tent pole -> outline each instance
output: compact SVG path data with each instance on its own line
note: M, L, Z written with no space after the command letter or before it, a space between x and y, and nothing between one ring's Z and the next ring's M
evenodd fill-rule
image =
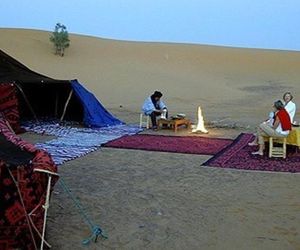
M47 174L48 178L48 182L46 191L45 204L41 206L44 208L44 217L42 233L41 238L41 243L40 250L43 250L44 248L44 243L46 243L45 238L45 234L47 217L47 213L49 208L49 204L51 189L51 181L53 176L58 176L58 174L47 170L41 169L36 169L38 168L34 169L34 172L45 173Z
M34 117L34 118L38 123L38 119L31 105L30 104L30 103L25 94L23 90L18 84L14 83L15 85L21 93L26 103L30 110L30 111Z
M65 104L62 116L61 115L60 121L63 121L67 108L73 93L73 89L72 89L69 94L68 98Z

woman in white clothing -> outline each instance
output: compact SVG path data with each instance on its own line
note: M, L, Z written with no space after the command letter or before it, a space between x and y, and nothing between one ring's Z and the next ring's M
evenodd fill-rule
M255 152L251 153L254 155L258 155L262 156L264 151L265 147L264 137L287 137L292 127L291 126L290 116L284 107L284 105L281 100L279 100L274 103L274 112L275 114L274 123L271 125L266 122L262 123L259 127L257 132L256 139L252 142L248 144L250 146L259 145L259 150Z
M286 92L283 96L284 103L284 107L287 112L289 115L291 123L293 124L295 114L296 110L296 106L294 102L292 102L293 97L291 93L290 92ZM270 112L269 115L269 119L262 123L266 123L268 124L272 127L275 120L274 121L275 116L275 112ZM258 139L257 134L253 141L248 144L250 146L258 145L257 144Z
M283 99L285 103L285 108L288 113L289 113L291 122L293 123L294 122L294 118L296 111L296 106L294 102L292 102L293 97L291 93L290 92L286 92L285 94L284 92Z

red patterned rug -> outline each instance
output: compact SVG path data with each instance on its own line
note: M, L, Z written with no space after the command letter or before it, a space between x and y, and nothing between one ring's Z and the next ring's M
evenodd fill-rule
M291 172L293 173L300 172L300 153L296 152L295 147L288 147L287 157L286 159L270 158L265 154L263 157L259 156L254 156L250 153L257 149L257 148L248 146L248 143L253 140L254 136L252 134L248 134L242 133L235 139L233 143L229 145L213 157L203 164L205 166L240 169L247 170L272 171L283 172Z
M193 136L171 136L151 135L140 134L136 135L130 136L125 136L107 143L103 145L106 147L129 149L145 150L152 151L170 152L179 153L196 154L209 155L213 155L217 153L226 147L234 141L230 139L212 138Z

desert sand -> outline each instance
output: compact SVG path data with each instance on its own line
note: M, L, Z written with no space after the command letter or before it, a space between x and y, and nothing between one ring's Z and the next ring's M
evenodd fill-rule
M300 195L299 174L233 170L200 166L212 156L190 155L103 148L80 159L71 161L59 167L59 172L74 193L81 201L95 223L101 226L110 237L106 240L101 239L84 248L80 241L90 236L88 228L79 216L74 206L60 186L56 185L51 201L48 224L47 237L54 249L247 249L300 249ZM236 129L222 128L211 128L208 136L228 138L234 138L241 132L253 131L256 124L264 118L270 109L273 101L280 98L285 91L292 91L295 96L295 102L299 104L300 52L294 52L232 48L179 44L147 43L128 42L71 35L71 45L63 58L54 55L49 40L49 32L12 29L0 29L0 48L32 69L53 78L66 79L77 78L100 99L107 108L126 122L137 123L141 103L148 94L157 89L163 92L171 113L184 113L195 121L197 105L202 106L206 121L214 122L226 126L236 125ZM32 142L48 140L48 136L39 136L26 133L22 137ZM179 135L187 135L187 131L182 130Z
M300 104L300 97L296 95L300 90L300 52L232 48L181 44L153 43L143 43L119 41L74 35L70 35L71 45L66 51L66 55L62 58L54 55L52 45L49 41L50 32L13 29L0 29L1 38L0 43L1 49L22 62L33 70L57 79L72 79L76 78L97 96L106 107L112 111L118 110L122 106L123 110L138 113L143 100L155 90L160 90L165 94L164 98L169 108L171 113L186 113L190 118L195 119L198 104L202 106L206 121L223 121L229 124L235 123L244 126L253 126L266 117L274 101L281 98L285 91L295 92L295 102Z

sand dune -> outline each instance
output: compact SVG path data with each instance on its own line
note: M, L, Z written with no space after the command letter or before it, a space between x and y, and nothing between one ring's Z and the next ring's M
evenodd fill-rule
M232 48L211 46L158 43L148 43L117 41L70 34L71 44L63 58L54 55L52 46L49 40L50 33L42 31L14 29L0 29L1 38L0 43L1 49L18 59L32 69L55 78L71 79L76 78L82 82L112 111L122 111L118 109L121 104L124 110L132 112L139 112L143 99L154 90L158 89L165 93L165 99L172 113L185 113L194 119L197 106L202 105L206 119L211 120L226 119L231 122L236 122L243 125L254 125L266 116L274 100L280 98L285 91L291 91L296 94L295 101L299 103L300 97L296 95L300 90L299 80L300 52Z

